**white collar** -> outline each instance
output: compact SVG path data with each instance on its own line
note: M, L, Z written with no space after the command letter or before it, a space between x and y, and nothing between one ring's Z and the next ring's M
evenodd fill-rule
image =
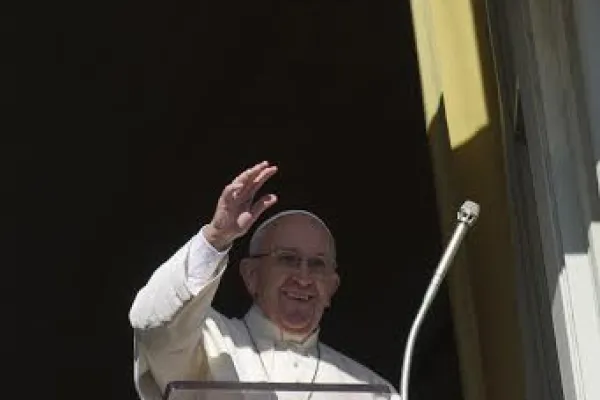
M290 347L295 347L306 351L313 348L317 345L318 341L319 327L307 336L303 336L287 332L281 329L268 318L255 303L248 311L244 317L251 335L260 347L272 345L273 343L277 346Z

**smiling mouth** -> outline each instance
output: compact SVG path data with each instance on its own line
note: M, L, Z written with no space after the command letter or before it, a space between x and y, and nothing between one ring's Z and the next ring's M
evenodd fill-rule
M287 298L298 301L307 301L312 300L315 296L312 294L299 292L295 291L287 290L283 289L282 292Z

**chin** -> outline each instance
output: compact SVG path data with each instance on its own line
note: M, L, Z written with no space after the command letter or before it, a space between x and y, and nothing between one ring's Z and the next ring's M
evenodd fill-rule
M286 331L290 333L302 335L311 333L318 325L318 319L316 322L314 316L303 321L294 320L283 318L280 319L280 324L282 328Z
M283 325L292 330L298 331L307 330L311 330L312 326L314 325L312 321L311 320L303 322L286 320L285 319L282 321Z
M316 324L309 324L302 326L288 324L284 322L283 324L282 322L282 328L286 331L293 334L300 335L307 335L311 333L313 331L316 326Z

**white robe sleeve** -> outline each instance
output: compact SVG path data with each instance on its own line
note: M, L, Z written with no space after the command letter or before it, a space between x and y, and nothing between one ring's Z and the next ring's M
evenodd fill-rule
M155 271L146 284L136 295L129 313L129 319L134 331L134 382L140 398L144 400L159 400L167 382L161 380L163 370L177 369L177 365L185 364L186 371L206 371L207 365L200 343L201 337L201 326L209 311L220 280L228 262L227 251L218 252L207 242L201 230ZM186 378L184 371L181 380ZM190 380L198 376L189 376Z

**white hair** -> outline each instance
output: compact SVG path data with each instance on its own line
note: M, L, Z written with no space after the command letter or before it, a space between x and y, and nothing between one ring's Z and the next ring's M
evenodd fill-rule
M335 240L332 233L324 221L314 213L301 209L291 209L282 211L274 215L267 219L258 226L251 237L249 245L249 254L255 254L259 251L261 243L267 228L273 223L283 217L291 215L305 215L317 222L326 230L331 241L332 249L332 256L335 258L336 251L335 246Z

